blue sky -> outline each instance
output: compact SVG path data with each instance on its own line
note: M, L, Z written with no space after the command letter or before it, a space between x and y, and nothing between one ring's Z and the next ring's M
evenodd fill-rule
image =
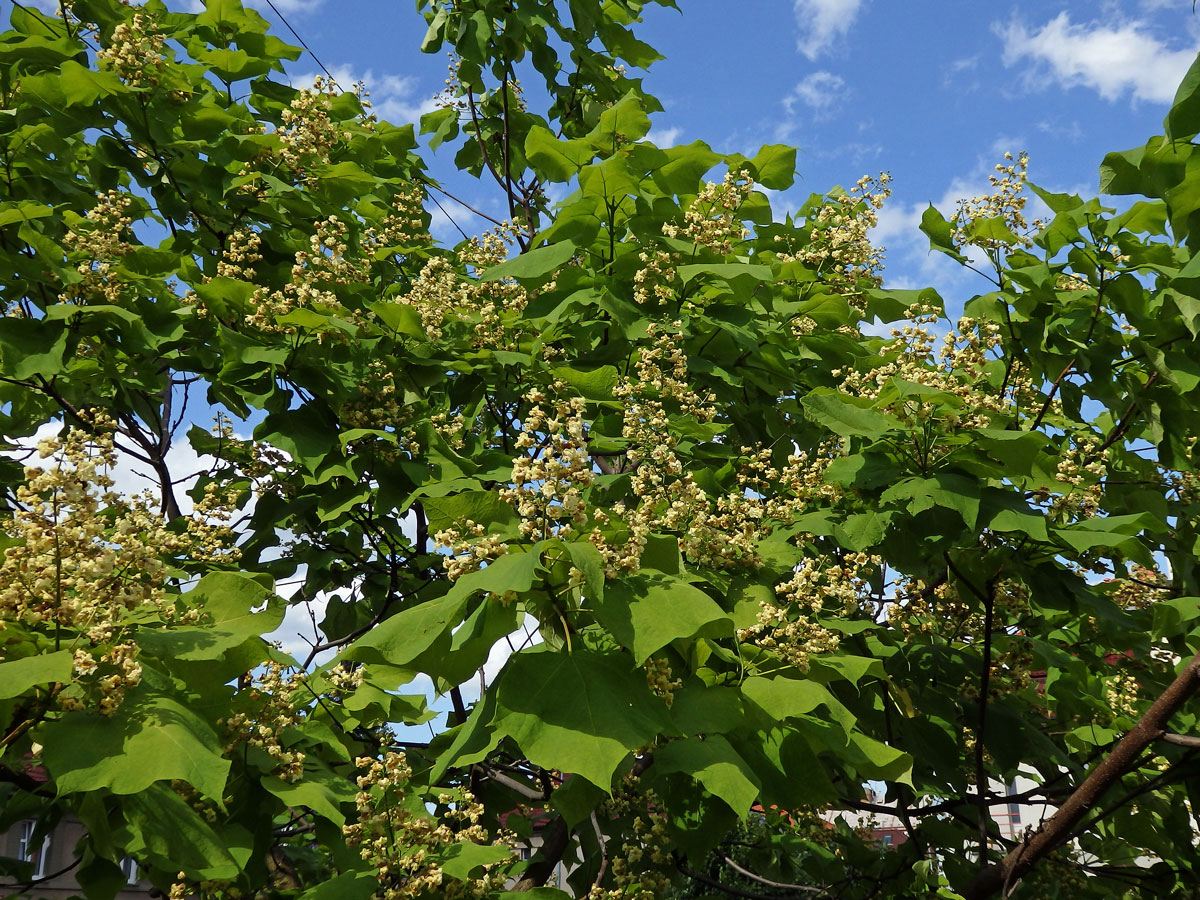
M798 205L809 194L886 170L893 174L893 193L875 236L888 250L886 279L896 287L934 284L945 292L979 289L947 259L930 255L915 225L930 201L949 214L956 199L983 191L988 174L1005 150L1030 152L1030 180L1050 189L1095 193L1098 166L1105 152L1136 146L1158 132L1176 86L1200 49L1200 19L1189 0L1111 0L1107 2L974 3L961 0L740 0L680 0L682 12L651 6L639 35L665 55L646 75L646 87L664 103L651 136L659 145L703 139L719 151L754 152L762 143L785 142L799 147L797 187L771 202L778 212ZM443 86L447 57L417 51L425 24L409 1L382 0L274 0L278 8L341 83L365 78L381 118L412 122ZM496 187L457 176L445 159L433 171L476 206L501 213ZM293 69L297 84L319 69L307 54ZM482 222L452 212L468 232L482 229ZM434 224L449 239L454 231L445 221ZM267 18L279 21L263 0L257 1Z

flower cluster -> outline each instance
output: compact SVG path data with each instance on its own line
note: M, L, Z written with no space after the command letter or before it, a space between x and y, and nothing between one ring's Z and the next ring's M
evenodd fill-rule
M759 610L755 624L739 631L739 640L751 641L778 654L801 671L807 671L811 656L835 651L839 642L838 635L822 626L816 618L821 614L847 615L854 612L869 589L866 579L866 569L879 566L880 558L858 553L838 559L806 557L794 570L791 578L775 587L783 601L779 604L764 603Z
M336 216L332 215L316 223L315 232L310 238L310 250L296 252L289 282L281 290L271 291L264 287L257 288L253 296L256 311L246 316L246 323L267 332L295 333L295 326L278 324L276 320L294 310L307 308L328 312L337 312L344 309L334 289L339 285L367 284L370 279L370 262L365 256L348 253L348 225Z
M1075 438L1071 445L1060 451L1060 458L1056 468L1055 481L1063 487L1051 504L1051 513L1055 515L1082 518L1090 518L1098 512L1103 496L1103 486L1101 480L1107 472L1108 449L1100 450L1101 440L1093 435L1083 435Z
M454 260L441 256L430 258L414 281L408 294L396 300L416 308L429 339L440 339L446 319L454 315L473 322L476 343L480 346L503 345L504 318L522 312L529 300L529 293L512 279L484 280L485 271L504 262L519 230L515 224L507 221L480 237L473 237L458 251L458 263L472 271L473 277L460 275Z
M392 199L389 211L379 229L369 228L364 232L363 247L371 251L385 248L411 248L430 245L433 240L428 231L428 217L424 210L425 192L418 183L412 183L408 187L399 189Z
M631 488L634 498L631 506L619 501L611 510L628 527L628 537L623 546L614 546L597 527L589 537L606 560L606 576L612 578L638 569L642 553L652 530L688 532L689 538L703 542L701 529L687 527L697 516L708 511L710 504L707 494L685 471L675 451L677 441L670 431L670 414L668 403L681 414L705 423L715 419L714 395L700 396L688 382L687 359L674 332L680 325L676 322L671 329L656 335L653 346L641 350L634 364L635 377L622 380L614 394L625 403L622 437L630 443L625 458L632 469ZM724 540L714 550L720 554L734 552ZM609 518L605 512L596 514L598 524L608 524ZM653 337L658 329L651 325L650 333Z
M1011 244L1006 235L992 237L985 231L980 231L980 223L990 220L998 220L1017 240L1017 245L1027 248L1033 247L1032 234L1041 229L1045 223L1035 219L1031 224L1025 217L1024 210L1028 199L1024 194L1027 178L1028 155L1022 151L1015 160L1012 153L1006 151L1004 155L1005 163L995 165L995 174L989 175L989 183L995 189L992 193L961 200L952 223L952 242L960 251L969 246L980 247L990 254L1000 254L1009 252Z
M403 394L396 389L395 376L388 364L381 360L371 360L367 366L367 376L358 383L359 397L342 408L342 415L347 424L355 428L390 429L398 430L411 419L411 408L401 402Z
M595 528L588 537L605 558L607 577L613 578L639 569L642 552L652 532L677 534L681 552L694 565L720 569L757 566L760 562L756 546L777 523L786 523L814 500L836 496L836 489L822 481L822 473L834 456L830 446L823 446L814 453L796 452L776 466L770 449L741 448L736 488L714 496L700 486L684 467L671 426L672 416L687 417L706 424L717 419L716 395L698 393L689 381L687 358L680 346L675 323L670 330L650 329L655 343L641 350L634 364L634 376L621 382L614 393L625 403L622 437L629 443L625 456L632 498L612 505L610 514L598 511L592 515L599 527L616 518L625 528L623 541Z
M619 816L628 820L632 838L623 842L620 853L611 860L612 889L595 886L587 896L588 900L657 900L669 886L670 879L665 872L675 864L669 850L670 842L667 830L667 819L660 797L651 789L639 790L638 779L628 774L603 806L606 816Z
M672 706L675 691L682 687L682 681L672 678L672 670L667 659L658 657L649 657L643 665L646 672L647 683L653 693L664 701L668 707Z
M97 202L87 213L84 219L65 233L63 243L69 254L79 259L75 267L81 280L66 285L59 299L65 303L85 303L93 299L103 303L116 304L120 299L125 284L114 273L114 267L133 249L129 239L131 235L133 196L116 190L99 193Z
M450 551L443 559L443 566L450 581L456 580L461 576L477 570L485 563L492 561L508 552L508 545L493 535L487 535L483 526L469 519L463 523L461 529L448 529L437 532L433 535L435 547L439 549L445 548Z
M150 16L143 12L136 12L130 21L118 24L113 30L107 46L101 48L96 54L97 64L101 71L113 71L122 82L132 87L147 87L157 85L164 61L164 36L156 30Z
M169 527L152 507L156 500L148 494L127 498L114 492L111 471L116 462L111 419L94 413L91 434L75 428L38 442L38 455L50 465L25 467L26 482L16 489L17 509L0 526L12 542L0 562L0 631L10 623L33 628L51 628L74 652L76 683L58 695L62 708L79 709L93 703L107 715L118 707L126 691L140 683L141 668L136 659L136 646L127 639L135 617L140 621L146 609L161 622L181 621L166 591L170 558L213 559L226 555L231 536L226 526L209 524L207 505L201 503L182 529Z
M708 182L685 209L683 225L668 222L662 225L662 234L669 239L689 239L696 247L703 247L723 256L731 254L735 245L745 239L747 233L738 212L755 185L747 174L730 172L718 183ZM675 288L676 266L684 259L680 253L654 248L639 251L640 266L633 275L633 299L639 304L670 301L678 295Z
M513 460L512 483L500 491L502 497L513 505L521 518L520 531L527 538L539 539L555 535L565 536L577 525L587 521L583 492L593 482L594 474L586 443L584 413L585 401L578 397L554 400L549 412L541 405L550 402L546 394L535 388L526 393L526 399L533 405L526 414L515 446L522 453Z
M312 87L301 89L282 114L280 126L275 133L280 143L279 155L282 162L296 173L302 181L307 179L310 168L327 161L333 149L348 137L348 132L330 117L334 98L341 92L335 82L318 74Z
M1138 703L1138 693L1139 685L1136 679L1131 675L1119 674L1108 679L1105 685L1105 700L1114 717L1125 716L1134 719L1139 718Z
M959 318L956 328L946 334L935 355L935 337L929 326L937 321L937 315L919 307L911 310L909 323L892 330L892 340L881 349L881 361L866 370L834 371L834 376L842 378L842 390L854 396L876 400L892 379L935 389L941 396L902 395L887 406L887 410L903 422L918 428L936 418L950 428L974 429L987 427L998 413L1019 410L1019 399L1033 392L1031 381L1019 372L1010 373L1007 383L998 388L992 386L987 376L989 354L999 353L1002 342L999 325L970 317Z
M768 522L788 523L813 503L836 501L841 495L841 488L824 480L824 475L829 466L841 453L839 442L824 441L811 451L799 450L788 455L781 465L775 465L771 448L762 448L756 451L748 447L742 447L743 465L736 479L742 492L730 498L747 505L747 515L751 518Z
M745 239L747 232L738 214L739 209L754 187L754 180L744 173L728 172L721 183L707 182L685 211L683 227L668 222L662 226L662 233L669 238L684 237L723 256L733 253L734 244Z
M465 92L462 87L459 72L462 62L461 58L453 52L448 52L447 55L450 61L448 65L448 76L445 80L443 90L433 98L435 106L439 108L450 108L460 112L466 112L468 107L467 101L463 99Z
M1123 609L1148 609L1156 603L1169 597L1171 589L1170 579L1163 573L1134 563L1126 578L1115 579L1115 588L1112 594L1113 602Z
M452 449L461 450L465 447L465 438L468 424L463 414L435 413L430 416L430 423L436 433L441 436Z
M245 707L222 721L226 732L226 754L242 744L263 751L273 763L273 773L285 781L294 782L302 779L305 754L300 751L287 749L283 744L285 730L296 727L303 719L303 707L296 695L302 688L305 673L299 672L288 673L283 665L273 660L267 660L251 675L245 690L239 695L239 700Z
M221 256L217 263L216 276L250 282L255 279L257 272L254 266L261 261L261 238L258 233L247 227L242 226L234 229L227 237Z
M780 253L780 259L785 262L799 261L818 270L835 291L854 295L862 279L876 286L882 284L883 250L873 245L869 237L869 231L878 224L878 214L891 192L889 185L892 176L882 172L878 177L862 176L850 192L829 196L813 217L807 244L793 252ZM777 236L776 241L783 242L783 236Z
M502 886L504 878L497 864L484 866L482 874L466 881L448 880L434 858L458 843L489 844L488 833L479 823L483 810L470 793L464 791L458 797L447 792L438 796L438 805L445 808L437 820L429 817L421 805L406 802L406 787L413 774L403 754L385 749L380 760L364 756L355 761L362 773L357 780L359 790L356 796L359 821L342 826L348 846L358 848L363 859L377 870L378 887L373 896L379 900L413 900L420 897L459 898L482 897ZM503 838L493 843L511 849L511 843Z

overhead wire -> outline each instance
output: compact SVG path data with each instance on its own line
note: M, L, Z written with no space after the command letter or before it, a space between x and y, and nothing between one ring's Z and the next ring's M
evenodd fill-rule
M302 47L313 59L332 84L344 92L345 90L304 39L283 14L272 0L265 0L267 5ZM498 224L495 219L478 210L447 192L430 179L421 179L429 186L440 190L459 205L471 212L481 217ZM467 234L449 214L439 201L431 195L427 195L435 204L447 219L465 239L469 239Z
M272 0L265 0L268 6L280 20L283 24L299 43L309 54L333 84L341 87L330 71L323 63L317 55L278 8Z

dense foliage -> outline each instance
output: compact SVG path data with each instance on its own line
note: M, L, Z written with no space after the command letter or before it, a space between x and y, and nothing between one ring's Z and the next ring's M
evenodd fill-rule
M503 194L510 217L450 248L431 240L428 211L444 192L419 159L413 126L376 122L361 94L327 81L299 91L282 83L283 62L300 56L236 0L210 0L198 15L102 0L74 0L57 19L17 4L0 43L0 433L5 435L0 577L0 829L75 816L87 827L73 868L87 898L112 898L127 854L170 897L477 898L515 889L551 899L559 863L575 897L1039 897L1190 896L1200 868L1192 806L1200 786L1194 704L1198 618L1200 241L1200 67L1190 72L1160 138L1104 160L1102 189L1146 198L1113 208L1029 186L1023 154L999 164L990 194L923 218L933 248L984 274L995 289L967 300L886 287L869 231L888 192L886 174L810 198L798 211L773 210L768 193L792 186L796 151L767 145L752 158L645 141L657 103L628 72L660 58L633 34L641 0L417 0L430 26L422 51L453 50L453 79L420 130ZM1018 843L996 827L1017 777L1047 818ZM312 653L297 659L269 641L290 604L314 609ZM887 851L871 837L864 813L897 814L909 840ZM429 723L428 684L454 705L426 742L395 726ZM120 490L130 464L158 487L147 494ZM4 859L4 871L37 895L30 864ZM1026 221L1029 190L1053 211L1048 222ZM885 785L887 803L864 800L866 782ZM202 471L179 468L189 443Z

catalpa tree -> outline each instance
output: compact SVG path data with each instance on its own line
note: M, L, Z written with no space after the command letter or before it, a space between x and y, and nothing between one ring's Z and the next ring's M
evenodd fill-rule
M1023 154L1000 163L990 194L923 218L932 247L991 279L989 292L960 299L886 287L869 231L888 193L886 174L811 197L798 211L773 208L766 192L793 184L795 150L767 145L751 158L645 140L656 102L630 74L660 57L634 34L642 0L421 0L427 52L452 50L455 77L420 129L464 171L494 184L509 214L450 248L431 240L428 209L445 193L418 157L414 125L377 122L361 94L327 81L296 91L281 74L300 55L236 0L210 0L198 15L107 0L74 0L53 18L16 3L0 46L0 290L0 433L6 435L0 575L0 829L35 819L34 841L70 816L86 828L67 865L86 898L113 898L126 855L169 897L448 898L530 893L543 898L778 897L1187 897L1197 882L1197 596L1200 268L1198 258L1200 67L1189 73L1160 137L1103 161L1101 189L1145 198L1113 208L1031 186ZM312 651L295 657L271 642L289 604L313 609ZM895 814L909 840L884 850L859 814ZM1006 836L996 822L1012 801L1045 811L1024 835ZM422 742L408 726L429 722L428 685L454 709ZM4 873L29 895L43 887L29 862L3 860ZM1053 212L1043 223L1024 215L1031 191ZM519 78L537 82L542 109L525 101ZM153 489L128 490L131 465Z

